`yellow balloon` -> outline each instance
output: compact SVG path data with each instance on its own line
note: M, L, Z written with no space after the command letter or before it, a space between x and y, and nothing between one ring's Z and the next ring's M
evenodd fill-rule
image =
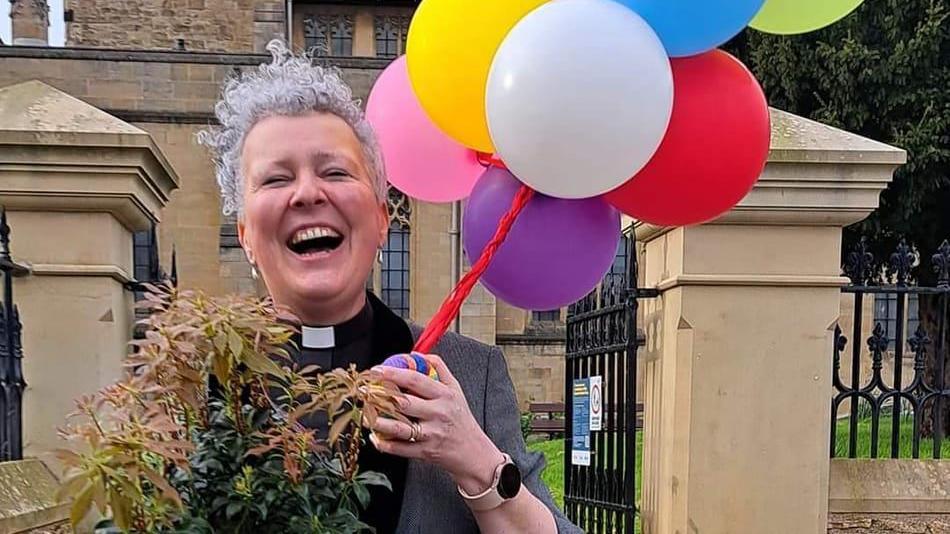
M413 89L423 108L436 125L461 144L486 153L494 151L487 124L485 108L485 97L487 78L494 55L505 37L520 19L547 0L423 0L413 16L407 39L407 58L409 74Z
M779 34L798 34L810 32L831 25L849 14L861 4L864 0L767 0L762 8L750 24L751 27L766 33Z

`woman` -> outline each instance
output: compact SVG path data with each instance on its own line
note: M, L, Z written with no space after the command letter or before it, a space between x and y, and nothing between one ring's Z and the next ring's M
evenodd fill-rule
M227 82L215 111L221 126L202 133L198 140L212 149L225 213L237 212L239 238L250 262L261 277L275 302L290 309L303 323L298 360L302 365L375 367L391 354L409 352L418 333L365 290L365 284L388 230L386 183L381 156L371 128L338 73L312 65L308 58L292 56L279 41L267 46L274 60ZM498 349L449 333L426 359L438 370L440 382L405 369L381 368L384 377L399 386L406 398L399 408L413 423L380 419L361 455L361 467L386 473L394 489L373 491L371 504L361 517L380 532L457 532L514 533L581 532L558 512L539 477L544 465L541 455L526 453L514 392L503 355Z

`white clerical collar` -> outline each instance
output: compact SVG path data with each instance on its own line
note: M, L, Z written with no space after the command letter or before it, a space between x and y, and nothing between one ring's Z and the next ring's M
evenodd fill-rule
M302 326L302 348L323 349L332 348L336 346L336 339L334 327L314 327Z

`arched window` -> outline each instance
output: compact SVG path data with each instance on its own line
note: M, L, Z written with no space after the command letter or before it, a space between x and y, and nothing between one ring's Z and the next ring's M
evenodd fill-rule
M380 277L380 297L391 309L402 317L408 319L410 315L410 279L411 203L405 195L394 189L389 190L389 202L390 220L388 236L382 251L382 262L379 267Z

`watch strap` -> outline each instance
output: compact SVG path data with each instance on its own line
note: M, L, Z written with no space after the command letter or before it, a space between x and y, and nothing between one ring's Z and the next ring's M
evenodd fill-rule
M501 505L507 500L498 492L498 488L503 470L506 465L514 463L509 455L503 453L504 461L495 468L492 481L486 490L476 495L469 495L458 485L458 490L460 494L466 502L470 509L474 511L486 511L494 509Z

